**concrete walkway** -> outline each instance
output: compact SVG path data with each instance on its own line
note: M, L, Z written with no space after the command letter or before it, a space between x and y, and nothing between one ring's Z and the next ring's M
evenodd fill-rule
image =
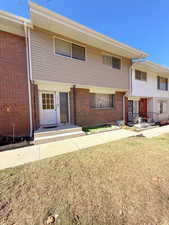
M149 130L147 130L140 132L144 137L148 138L152 138L166 133L169 133L169 125L166 125L166 126L154 128Z
M38 145L31 146L8 151L0 152L0 169L4 169L6 168L18 166L27 163L52 157L54 156L72 152L75 151L102 144L130 137L135 136L142 134L145 138L150 138L158 136L162 134L169 133L169 125L167 126L161 127L143 131L138 133L138 132L131 131L122 129L114 131L110 131L102 133L90 135L83 136L65 140L49 143Z
M75 151L98 145L103 144L117 140L123 139L129 137L134 136L137 134L135 132L121 129L121 130L112 131L96 134L83 136L65 140L50 143L46 143L44 144L31 146L17 149L16 150L0 152L0 169L4 169L6 168L18 166L27 163L48 158L66 153L69 153Z

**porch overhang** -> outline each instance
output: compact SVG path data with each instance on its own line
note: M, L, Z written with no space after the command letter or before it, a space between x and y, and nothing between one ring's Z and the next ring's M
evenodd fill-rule
M68 83L62 83L49 81L41 80L34 80L34 83L38 85L38 89L41 90L51 91L68 92L72 89L70 88L77 87L75 88L89 89L91 93L114 94L117 92L126 92L129 90L125 89L119 89L104 87L93 86L87 85L83 85Z
M131 59L137 59L144 58L148 56L147 54L134 48L128 46L112 39L108 37L90 29L73 21L53 12L36 4L31 1L29 4L30 10L30 15L33 25L42 28L51 32L59 34L82 43L102 50L110 53L115 54Z

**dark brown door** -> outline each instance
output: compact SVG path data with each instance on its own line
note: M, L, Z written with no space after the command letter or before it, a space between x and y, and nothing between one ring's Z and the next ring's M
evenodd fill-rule
M141 100L140 98L139 105L139 116L142 117L147 118L147 99L146 98L142 98Z

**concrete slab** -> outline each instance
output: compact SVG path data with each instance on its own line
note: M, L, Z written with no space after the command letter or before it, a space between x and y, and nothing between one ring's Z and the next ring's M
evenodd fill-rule
M18 149L1 152L0 153L0 169L4 169L6 168L13 167L24 164L30 162L36 161L40 159L39 152L38 150L37 152L37 146L28 146L30 147L18 148Z
M149 138L157 137L157 136L167 133L169 133L169 125L167 125L165 126L156 128L148 130L142 131L141 133L144 137Z
M98 145L103 144L117 140L137 135L134 131L130 131L121 129L122 130L111 131L90 135L83 136L65 140L37 145L16 149L11 151L0 152L0 169L4 169L6 168L18 166L27 163L47 158L53 157L57 155L68 153L82 149Z

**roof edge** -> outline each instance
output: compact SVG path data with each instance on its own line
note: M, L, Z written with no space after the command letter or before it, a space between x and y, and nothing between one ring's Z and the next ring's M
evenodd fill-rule
M129 52L132 54L133 54L133 59L134 57L139 58L145 58L149 55L148 54L142 51L136 49L127 45L117 41L105 35L95 31L85 26L73 21L73 20L67 18L52 11L37 4L31 1L30 0L29 5L30 11L34 11L35 14L37 10L39 12L43 15L43 13L45 17L46 15L52 17L50 18L56 19L61 22L83 32L87 33L92 36L103 41L109 42L109 44L113 44L113 45Z
M19 24L24 25L22 24L26 24L30 27L33 27L31 21L31 20L18 16L15 15L11 13L1 10L0 11L0 18L2 18L9 21Z

